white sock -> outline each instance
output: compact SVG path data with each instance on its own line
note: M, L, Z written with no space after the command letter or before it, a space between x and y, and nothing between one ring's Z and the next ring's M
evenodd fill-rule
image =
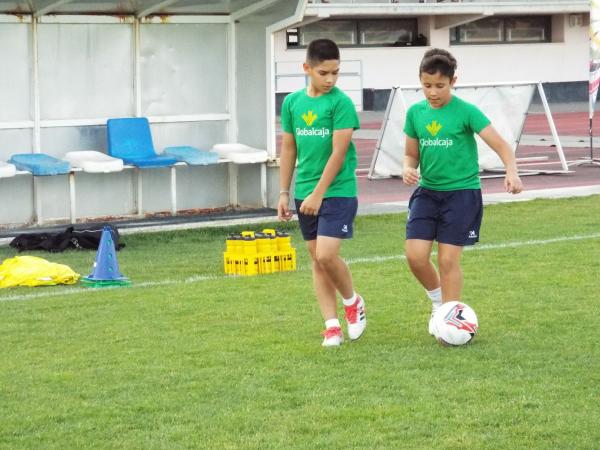
M325 328L327 329L336 327L337 328L341 328L341 326L338 318L333 318L335 319L329 319L325 321Z
M441 287L435 289L430 291L426 291L428 296L432 302L434 309L436 309L441 306L442 302L442 294Z
M349 306L353 305L355 301L357 296L356 292L353 292L353 294L349 299L343 298L343 302L344 306Z

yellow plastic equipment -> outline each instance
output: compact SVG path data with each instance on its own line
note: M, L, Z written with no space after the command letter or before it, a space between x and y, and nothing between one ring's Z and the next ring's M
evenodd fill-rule
M46 285L69 284L75 284L81 276L64 264L52 263L42 258L31 256L16 256L5 260L0 265L0 288L5 288L19 286L28 286L32 287Z
M272 273L282 271L291 271L296 270L296 251L291 245L291 237L286 233L279 232L273 229L265 229L261 232L245 231L239 234L231 234L226 239L226 249L224 253L224 270L226 274L248 276Z
M296 271L296 254L295 250L291 245L291 238L288 233L282 232L277 232L276 237L277 247L279 255L279 261L280 271Z

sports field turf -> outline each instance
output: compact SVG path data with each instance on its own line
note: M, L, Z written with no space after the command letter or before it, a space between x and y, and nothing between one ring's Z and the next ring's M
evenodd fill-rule
M121 238L127 247L117 254L122 272L134 281L131 288L87 289L78 285L0 290L0 448L247 449L479 449L585 449L600 448L600 348L597 322L600 274L600 196L557 200L539 200L486 207L481 243L463 254L465 280L464 299L479 314L480 332L471 345L458 348L440 347L426 331L431 306L408 270L403 254L405 214L358 217L353 240L343 244L343 256L350 262L356 285L367 301L368 329L360 341L327 350L320 347L322 324L313 293L306 251L294 223L287 225L299 255L299 271L254 277L226 277L221 273L225 234L241 227L127 235ZM70 251L61 254L29 253L70 266L83 275L89 274L96 252ZM11 248L1 247L0 260L15 255Z

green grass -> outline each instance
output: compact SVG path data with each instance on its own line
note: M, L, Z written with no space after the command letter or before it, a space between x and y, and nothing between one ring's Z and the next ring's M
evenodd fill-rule
M525 448L570 449L600 448L600 354L596 321L600 249L599 196L495 205L486 208L481 243L462 257L465 276L464 301L472 305L479 315L480 331L473 344L459 348L442 348L426 333L430 305L402 259L405 214L358 217L354 239L342 246L358 288L368 302L369 326L362 340L325 351L320 345L322 324L312 290L307 255L294 223L288 226L299 254L299 271L248 278L222 276L222 254L227 228L123 236L126 248L117 254L122 272L134 281L131 288L89 290L74 285L0 290L0 448L243 449L393 449ZM89 274L96 252L72 251L60 254L30 253L67 265L83 275ZM2 247L0 260L15 255L13 249Z

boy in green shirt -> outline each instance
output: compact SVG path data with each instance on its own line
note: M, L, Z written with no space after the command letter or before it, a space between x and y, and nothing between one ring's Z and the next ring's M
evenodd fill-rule
M356 150L351 140L353 131L359 128L358 117L352 100L335 86L339 73L340 56L338 47L332 40L318 39L309 44L303 68L310 81L307 87L287 96L282 106L281 119L283 137L280 161L280 196L278 206L279 219L287 221L293 217L289 209L289 190L296 161L295 203L300 227L312 260L313 282L322 316L325 322L323 347L338 347L343 341L343 335L337 315L337 291L342 296L350 340L359 339L366 327L365 302L354 290L351 274L347 265L339 255L342 240L352 237L354 220L357 211Z
M410 107L407 113L404 131L406 135L403 181L409 185L420 184L409 200L409 216L407 221L405 253L411 271L426 290L432 302L432 316L442 303L455 300L461 301L462 273L460 263L463 247L478 242L483 210L479 173L477 145L474 136L475 132L499 155L506 169L504 185L506 191L515 195L522 191L522 183L518 175L513 150L492 126L488 118L475 106L452 95L451 90L455 83L456 60L448 51L440 49L432 49L426 52L420 66L419 77L426 99ZM438 241L438 272L430 259L434 240ZM433 335L431 318L429 324L429 333Z

